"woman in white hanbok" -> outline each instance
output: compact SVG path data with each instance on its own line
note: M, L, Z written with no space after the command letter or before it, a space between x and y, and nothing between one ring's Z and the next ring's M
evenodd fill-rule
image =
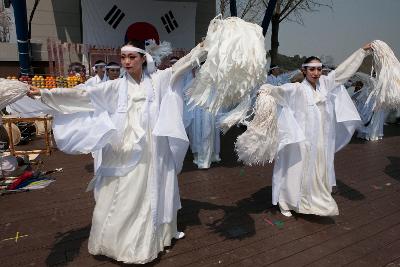
M308 58L302 67L305 78L302 83L292 83L279 86L262 85L260 93L267 93L273 96L278 105L278 152L274 167L272 189L272 201L274 205L279 204L282 214L286 216L291 216L291 210L300 213L324 216L339 215L337 204L331 195L332 186L336 185L334 169L334 153L340 149L348 143L360 122L360 118L349 96L345 90L340 90L340 85L349 79L357 70L370 49L370 43L357 51L333 71L326 76L321 76L322 65L320 60L315 57Z
M220 151L220 133L217 121L218 116L215 115L202 108L198 107L194 107L192 111L193 113L193 118L188 128L188 134L190 143L190 147L194 158L193 162L197 165L199 169L206 169L210 168L212 162L218 162L221 160L219 155Z
M357 81L353 84L360 89L356 91L351 97L360 115L362 122L357 129L357 137L367 140L374 141L381 139L384 135L383 131L384 127L385 118L387 117L387 111L383 109L376 107L376 96L373 91L374 86L377 82L375 78L363 73L357 73L351 78Z
M188 141L182 121L182 95L183 75L194 67L200 58L206 56L204 49L199 45L172 67L162 71L155 70L151 56L145 52L143 42L131 42L121 48L121 63L128 73L122 78L75 90L59 88L48 90L31 89L31 95L41 95L41 101L61 113L55 117L53 128L57 145L62 150L68 153L87 153L99 150L102 156L95 177L88 186L94 188L96 201L89 240L89 253L96 255L104 255L126 263L144 263L154 260L165 246L170 246L172 238L181 238L184 234L177 231L177 211L181 207L178 187L177 174L181 169L188 146Z

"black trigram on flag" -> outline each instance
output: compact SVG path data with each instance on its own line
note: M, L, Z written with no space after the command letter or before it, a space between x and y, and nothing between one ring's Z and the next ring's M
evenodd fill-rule
M117 29L116 28L124 17L125 17L125 13L123 13L115 4L106 15L104 18L104 22L105 20L113 29Z
M172 10L165 14L165 15L161 17L161 19L168 33L170 33L177 28L178 28L178 24L173 15Z

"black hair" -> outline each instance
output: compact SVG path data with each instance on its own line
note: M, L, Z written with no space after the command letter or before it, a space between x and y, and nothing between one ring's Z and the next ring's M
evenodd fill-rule
M103 60L98 60L95 62L95 66L97 64L101 64L102 63L106 64L107 63Z
M70 64L68 68L68 72L73 72L71 71L78 73L82 72L85 73L86 71L86 69L84 65L79 62L74 62Z
M121 65L115 62L110 62L106 65L109 66L119 66Z
M315 56L313 56L306 58L306 59L303 64L307 64L314 60L316 60L320 62L322 61L317 57Z

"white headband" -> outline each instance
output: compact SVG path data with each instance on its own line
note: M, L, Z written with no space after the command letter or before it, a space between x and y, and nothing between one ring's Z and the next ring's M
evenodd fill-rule
M303 69L305 67L322 67L322 63L318 62L319 63L315 62L313 63L308 63L302 64Z
M134 52L142 53L142 54L146 55L146 61L147 65L146 67L148 72L151 73L155 72L156 70L155 64L152 56L144 50L133 46L131 45L126 45L121 48L121 53Z
M277 68L281 68L279 66L275 66L269 69L272 70Z
M106 64L104 63L98 63L93 66L95 67L106 66Z
M145 50L135 47L131 45L126 45L121 48L121 53L124 52L136 52L144 54L148 53Z
M98 63L92 66L92 68L93 71L96 71L96 68L102 66L106 66L106 64L104 63Z
M120 69L120 66L112 65L110 66L106 66L106 69Z

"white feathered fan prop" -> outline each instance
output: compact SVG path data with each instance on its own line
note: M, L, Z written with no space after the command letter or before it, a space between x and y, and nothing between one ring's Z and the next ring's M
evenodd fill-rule
M0 110L6 107L7 105L11 104L26 95L29 90L29 85L19 81L15 80L9 80L1 78L0 79Z
M266 52L264 42L264 37L262 33L262 28L258 25L246 22L239 18L234 17L225 19L216 18L210 23L204 44L204 48L208 53L207 59L199 71L192 85L188 90L189 104L193 104L208 109L211 113L216 114L221 107L231 108L236 105L249 95L255 87L263 83L265 79Z

